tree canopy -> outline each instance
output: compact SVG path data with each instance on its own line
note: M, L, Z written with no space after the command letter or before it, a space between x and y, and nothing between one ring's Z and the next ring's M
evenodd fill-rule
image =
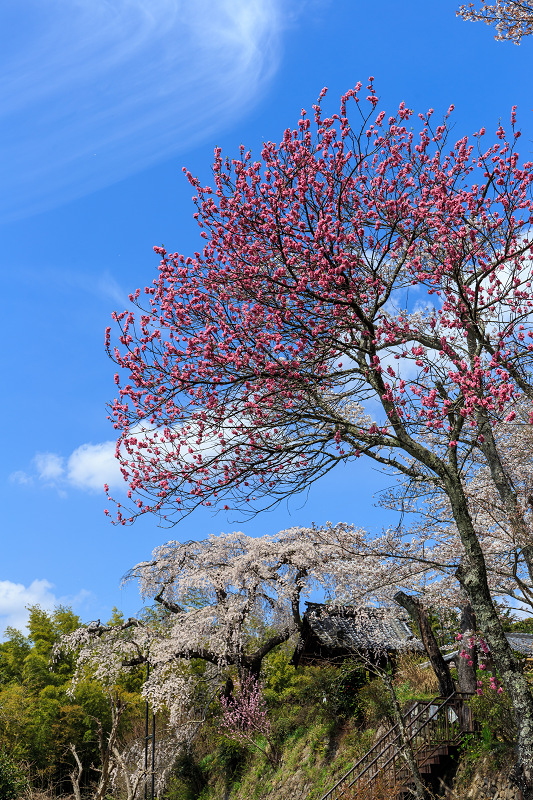
M66 653L51 664L53 649L63 637L71 635L82 624L80 619L69 607L59 606L50 612L36 605L29 608L28 636L13 628L6 629L5 640L0 645L0 770L10 777L12 771L9 765L21 765L13 773L12 784L21 770L33 790L48 791L59 794L72 791L70 772L76 768L75 751L82 769L81 789L89 785L97 773L100 762L98 739L99 730L106 738L112 727L112 714L108 695L88 672L79 678L75 692L71 692L71 681L75 671L75 657ZM123 703L128 703L128 711L123 716L119 735L124 738L140 710L140 684L135 675L122 676L117 687Z
M196 191L197 218L207 245L194 258L163 252L158 278L145 290L148 306L142 306L140 289L130 299L140 309L115 315L121 330L117 345L107 344L120 369L115 378L120 390L111 412L120 437L116 451L135 503L133 512L117 511L122 523L151 510L170 520L199 505L233 507L253 512L301 490L341 461L365 455L404 474L443 484L446 474L459 475L484 440L483 425L513 414L512 405L523 392L531 394L532 333L527 324L532 302L528 230L532 217L530 164L519 166L513 117L510 141L500 125L496 144L484 145L484 130L449 145L448 119L433 125L433 112L423 115L418 136L412 131L413 112L403 106L387 121L370 82L366 101L359 86L342 98L340 113L324 118L319 104L315 108L314 132L305 112L294 130L287 130L280 145L265 143L260 162L243 149L239 160L225 160L216 152L213 189L188 176ZM353 123L347 115L348 101L355 107Z

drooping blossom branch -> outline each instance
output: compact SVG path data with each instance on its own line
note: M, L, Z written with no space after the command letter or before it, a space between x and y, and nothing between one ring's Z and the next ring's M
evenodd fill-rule
M190 726L199 714L197 698L199 683L203 683L210 694L225 681L227 668L236 668L241 677L247 674L258 676L264 657L301 629L300 603L314 590L326 591L330 596L357 597L359 604L385 602L400 573L378 569L368 561L364 569L360 553L354 548L351 558L333 537L328 544L318 529L294 527L274 536L250 537L238 532L213 536L198 542L170 542L156 549L149 561L141 562L129 572L128 579L138 580L143 598L156 601L155 612L114 626L106 626L96 622L63 637L56 651L77 653L75 683L87 670L106 686L113 685L122 671L130 671L149 661L150 675L142 690L155 709L166 707L175 725ZM202 670L190 670L190 664L195 661L203 662ZM412 589L409 570L404 570L405 585ZM363 536L362 530L350 529L354 538Z

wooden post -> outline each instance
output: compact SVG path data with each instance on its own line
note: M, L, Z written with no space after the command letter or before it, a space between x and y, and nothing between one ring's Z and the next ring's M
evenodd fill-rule
M407 595L403 591L399 591L394 596L394 600L407 611L419 629L421 638L434 671L439 681L439 691L442 697L446 698L455 692L455 685L450 672L449 666L445 661L440 650L429 621L428 615L422 604L417 598Z

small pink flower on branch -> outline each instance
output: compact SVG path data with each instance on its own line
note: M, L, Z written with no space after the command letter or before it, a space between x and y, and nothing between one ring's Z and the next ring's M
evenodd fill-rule
M238 694L229 698L221 696L222 715L221 726L226 735L245 745L249 745L265 753L269 759L275 763L276 759L275 750L270 738L271 728L261 684L253 676L247 675L242 681ZM268 750L263 746L258 737L264 738L269 746Z

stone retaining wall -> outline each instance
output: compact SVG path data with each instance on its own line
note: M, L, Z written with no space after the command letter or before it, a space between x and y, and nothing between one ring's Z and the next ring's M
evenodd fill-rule
M463 770L460 766L452 787L446 794L444 800L521 800L521 796L517 788L511 785L509 779L509 773L512 765L509 763L496 773L490 757L486 757L478 763L472 776L466 777Z

